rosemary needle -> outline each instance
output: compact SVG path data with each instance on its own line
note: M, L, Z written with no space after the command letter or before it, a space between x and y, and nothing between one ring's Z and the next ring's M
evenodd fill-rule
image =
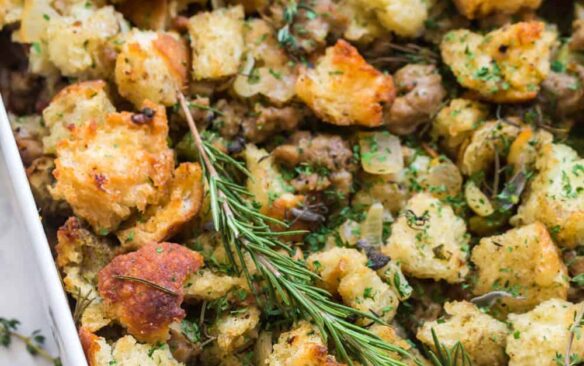
M154 288L172 296L179 296L177 293L165 287L159 285L153 282L140 278L131 276L121 275L114 275L113 277L120 280L125 280L138 282Z
M256 207L249 202L250 193L235 181L230 173L234 169L248 175L250 174L242 163L232 158L201 138L188 107L188 103L181 92L177 91L179 102L185 114L203 169L209 191L211 211L215 230L221 234L228 258L235 269L244 274L259 304L266 302L278 307L284 316L292 320L302 318L312 321L318 328L325 344L331 339L338 357L350 365L354 365L353 359L357 359L366 365L383 366L405 366L406 364L395 357L398 353L404 358L412 359L418 366L423 364L402 348L384 341L369 330L352 323L351 319L363 317L382 323L376 315L363 312L333 301L329 292L313 285L317 275L310 271L303 262L297 261L279 251L289 249L288 245L280 241L279 236L292 233L273 233L267 222L277 222L286 227L284 223L261 214ZM266 285L267 295L258 294L257 277L258 274ZM257 274L251 274L245 259L251 259L257 270Z

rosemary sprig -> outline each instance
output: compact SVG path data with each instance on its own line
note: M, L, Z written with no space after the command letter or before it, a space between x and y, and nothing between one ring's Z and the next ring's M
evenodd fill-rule
M120 280L125 280L137 282L141 283L154 288L172 296L179 296L177 293L165 287L159 285L153 282L140 278L131 276L121 275L114 275L113 277Z
M430 360L434 366L472 366L472 362L462 343L458 342L449 349L440 342L433 328L431 329L434 344L435 352L429 351Z
M10 319L0 318L0 346L5 347L9 347L13 337L22 341L26 346L27 351L34 356L39 356L50 362L55 366L63 366L59 357L54 357L45 350L43 346L45 340L45 336L41 335L39 330L34 331L30 336L26 336L18 332L19 321L15 319Z
M365 317L381 323L376 315L362 312L333 301L329 293L313 284L317 276L306 268L305 263L295 260L277 250L284 249L289 251L288 246L278 239L280 235L293 234L298 232L275 233L269 228L268 222L283 223L261 214L250 201L251 195L246 189L235 181L230 173L234 169L249 175L249 173L243 165L202 139L188 110L187 103L184 96L179 92L179 101L184 111L202 164L209 189L211 210L215 228L221 235L228 255L234 268L240 267L259 303L264 303L268 298L270 304L277 306L284 315L292 319L302 318L313 321L319 329L324 341L332 340L338 357L352 366L351 355L367 365L404 366L405 364L391 356L390 351L415 359L409 353L400 347L387 343L366 329L356 325L348 320L358 317ZM263 281L267 284L266 295L260 294L250 270L246 265L244 253L250 257Z
M569 329L570 334L564 357L564 366L572 366L576 364L582 360L577 360L577 362L573 362L573 357L576 355L572 355L572 347L575 336L578 328L582 327L583 323L584 310L584 306L583 304L577 312L573 323Z

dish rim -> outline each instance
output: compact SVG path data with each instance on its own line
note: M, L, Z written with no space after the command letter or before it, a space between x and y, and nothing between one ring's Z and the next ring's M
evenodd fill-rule
M43 282L41 286L44 290L41 295L48 307L45 312L49 319L49 323L58 348L62 363L66 366L88 366L85 357L65 292L60 275L55 263L39 216L38 211L12 131L5 107L0 94L0 157L6 164L8 175L8 182L16 193L14 198L17 203L17 208L24 221L24 231L32 246L40 277Z

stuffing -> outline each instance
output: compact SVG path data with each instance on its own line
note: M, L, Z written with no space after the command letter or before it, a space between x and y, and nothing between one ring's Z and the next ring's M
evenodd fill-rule
M448 302L443 305L446 315L444 319L424 323L415 336L428 347L434 347L434 341L432 335L433 329L441 343L448 348L453 347L457 342L461 342L472 361L472 365L481 366L500 366L507 365L507 359L505 353L506 338L508 333L506 324L484 313L475 305L466 301Z
M0 30L5 26L10 25L19 21L20 21L22 14L24 4L24 0L5 0L2 5L0 9Z
M267 366L342 366L342 364L338 363L333 356L328 355L327 347L323 342L318 329L313 325L305 321L301 321L290 331L281 334L277 343L273 346L273 350L267 361Z
M159 31L163 30L170 24L170 11L174 4L168 0L150 0L146 8L141 0L115 0L111 3L116 3L117 9L138 28Z
M57 237L58 242L54 248L57 254L56 261L57 265L64 275L63 282L66 291L78 302L77 306L81 309L86 306L80 315L80 325L88 330L94 332L109 324L111 320L107 313L101 297L97 290L97 273L109 263L115 254L113 246L105 239L97 237L83 226L79 219L72 217L58 230Z
M462 282L468 273L467 254L468 238L464 221L455 215L451 207L427 193L418 193L408 201L404 210L392 227L392 231L386 245L382 247L382 253L401 264L404 273L417 278L431 278L435 280L445 280L450 283Z
M274 107L264 106L258 103L254 105L254 109L251 116L240 120L243 134L246 141L257 143L268 141L274 135L281 132L287 132L296 130L302 121L305 114L303 110L295 106Z
M496 158L495 154L499 154L499 158L503 159L507 154L509 147L515 138L519 135L520 129L514 125L509 124L502 121L490 121L485 123L475 130L470 140L459 149L458 165L462 173L468 176L478 172L490 170Z
M274 199L282 195L288 190L287 185L283 179L274 163L272 156L265 149L258 149L254 144L246 144L245 156L246 165L253 179L247 179L247 188L254 198L254 201L260 205L262 212L266 212L272 204Z
M566 299L569 286L568 273L559 252L543 224L537 222L532 224L518 228L512 229L503 234L495 236L482 238L477 246L473 248L471 258L477 269L477 277L473 292L478 295L484 294L496 290L502 290L523 298L511 298L507 297L497 300L504 311L523 312L531 309L538 304L550 298Z
M340 39L335 46L327 48L325 55L318 59L315 68L301 67L300 75L296 84L296 94L324 121L333 124L342 126L353 125L359 125L367 127L376 127L382 125L382 110L384 104L390 104L395 97L395 90L391 76L382 73L367 63L354 47Z
M510 146L508 155L507 156L507 163L513 165L515 173L522 170L527 171L534 168L538 153L543 146L551 144L554 138L554 136L549 132L542 129L537 129L534 131L530 126L522 126L521 131Z
M241 309L236 312L226 314L220 317L210 328L209 333L216 338L217 345L223 354L228 354L244 348L250 344L258 335L258 328L260 317L260 310L256 307L253 306Z
M409 37L413 38L419 36L422 32L424 28L424 23L428 16L428 6L425 1L421 0L351 0L360 6L374 13L381 24L389 31L391 31L402 37Z
M58 201L53 199L49 191L49 187L53 184L55 180L52 173L55 167L54 160L52 157L44 156L34 160L27 168L26 172L33 195L40 214L44 217L66 217L70 215L70 209L64 200Z
M43 140L48 133L46 126L43 122L43 120L39 115L19 116L9 114L9 121L19 152L21 158L25 166L32 165L33 161L43 156Z
M469 19L482 18L495 13L500 14L513 14L522 9L536 9L541 5L541 0L453 0L460 13Z
M196 163L182 163L175 170L174 175L168 186L166 196L157 204L149 207L133 222L124 229L116 233L122 245L127 248L138 248L148 243L165 241L182 228L184 224L194 218L200 210L203 199L203 188L202 171L200 165Z
M513 217L511 223L515 226L540 221L545 225L559 246L572 248L584 242L584 193L584 160L580 158L576 152L566 145L549 143L541 145L536 162L537 174L531 182L515 217Z
M333 185L339 193L349 194L352 184L352 174L356 169L350 144L339 135L321 134L313 135L309 132L303 131L296 131L289 139L286 144L282 144L272 151L274 161L290 169L300 170L299 174L290 181L290 185L298 192L305 193L325 190Z
M122 31L124 27L122 16L114 10L113 6L107 6L97 9L85 6L81 3L71 9L71 15L61 17L57 15L49 18L46 32L46 43L49 60L57 67L64 76L85 78L110 78L114 64L102 51L109 40Z
M445 35L440 46L443 60L450 68L461 85L478 93L482 98L492 102L503 103L524 102L534 99L538 93L541 83L548 75L550 68L550 50L556 39L556 34L546 28L544 23L535 21L511 24L493 31L484 36L467 30L456 30Z
M245 49L243 32L244 28L244 13L242 5L228 8L221 8L211 12L202 12L197 14L189 19L189 34L191 39L193 72L194 80L209 79L217 79L238 74L241 59Z
M137 107L141 106L145 99L167 106L171 106L177 102L177 92L186 84L188 73L188 50L186 45L177 34L158 32L133 30L126 39L116 60L115 67L115 81L120 95L132 102Z
M151 243L132 253L117 256L105 267L98 273L98 286L99 292L105 303L109 313L125 327L132 336L141 341L152 343L159 341L165 341L169 335L169 325L174 321L181 321L185 316L185 312L180 306L183 300L184 294L183 286L188 276L197 271L203 263L203 259L200 254L178 244L166 243ZM133 280L137 278L148 283Z
M380 324L374 324L368 329L374 334L381 338L384 341L395 346L400 347L421 362L421 365L425 366L430 364L412 344L413 343L407 341L399 335L394 327ZM404 363L407 366L421 366L414 359L401 354L397 352L390 352L391 356L397 360Z
M127 112L109 114L104 122L100 124L94 121L75 129L68 140L63 140L57 145L54 175L57 183L51 189L51 193L56 200L64 199L71 205L76 215L88 221L96 232L103 234L116 229L120 222L127 218L136 210L143 211L148 204L154 204L159 201L162 189L172 177L173 161L173 153L167 144L168 127L164 108L147 101L141 113L135 114ZM145 119L149 120L144 123L136 121Z
M216 274L209 270L202 270L190 275L186 280L184 288L185 299L188 301L211 301L216 300L226 295L232 290L238 288L247 288L247 283L245 279L240 277L234 277L226 275Z
M512 330L507 337L507 344L506 351L509 356L509 366L525 366L529 365L548 366L553 366L564 363L564 357L570 337L570 329L578 311L581 311L583 304L575 304L559 299L551 299L542 303L528 313L520 314L509 314L508 319L511 325ZM580 336L575 336L572 342L570 358L580 360L584 358L584 338ZM576 328L576 334L580 334L580 329Z
M476 101L458 98L452 100L440 110L433 122L431 133L433 139L438 140L443 147L453 156L457 155L459 149L467 139L471 137L473 133L485 120L488 114L488 109L486 105Z
M43 145L45 153L51 154L55 154L57 144L62 140L69 139L74 131L79 127L93 122L99 125L103 123L108 115L115 112L115 108L111 102L108 95L106 83L102 80L81 82L70 85L61 90L51 101L49 105L43 110L43 119L50 132L49 136L43 138Z
M85 328L81 328L79 334L81 341L89 366L181 366L185 365L177 361L171 353L168 345L164 343L153 345L138 343L135 338L129 335L120 338L112 344L108 343L105 338L97 336Z
M359 0L341 0L339 3L339 12L345 16L349 21L343 34L344 38L352 42L362 44L372 43L375 39L385 35L386 31L377 18L374 12L363 8L359 3Z
M281 104L289 101L295 96L295 85L297 77L296 67L292 64L276 39L274 31L266 21L259 19L253 19L245 23L244 30L244 39L246 50L246 62L241 73L236 76L233 84L233 88L236 94L244 98L248 98L258 95L266 96L271 102Z
M584 80L584 66L575 64L567 72L559 72L551 71L542 84L542 94L547 97L550 109L556 114L560 116L574 115L576 113L581 111L584 107L584 90L581 86Z
M419 125L430 121L433 116L438 112L443 100L446 96L446 91L442 84L442 79L435 66L431 65L410 64L405 66L397 71L394 76L394 81L397 91L398 96L388 109L387 113L384 117L385 123L390 131L398 135L407 135L413 133Z
M321 281L320 286L335 294L339 294L345 304L366 313L373 312L385 321L391 321L395 315L399 301L396 294L392 288L380 278L378 274L367 266L367 258L357 250L336 247L326 251L313 254L308 257L307 261L309 269L320 275Z

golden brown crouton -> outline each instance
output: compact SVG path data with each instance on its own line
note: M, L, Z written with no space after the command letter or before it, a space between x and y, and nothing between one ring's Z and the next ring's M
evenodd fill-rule
M388 30L394 32L400 36L405 37L416 37L423 31L425 22L428 16L428 4L422 0L352 0L361 7L374 13L380 23Z
M103 50L109 40L121 32L122 28L123 17L110 6L100 7L84 7L83 2L79 2L72 7L68 16L48 15L49 20L39 19L40 24L48 23L46 34L43 38L46 49L40 52L47 53L49 61L58 68L62 75L87 79L96 78L111 78L114 64L109 58L104 57Z
M182 163L176 169L167 189L168 193L158 204L148 207L138 220L125 229L120 231L116 234L125 248L137 248L152 242L160 242L169 238L179 230L186 223L196 216L201 206L203 199L203 188L202 173L199 163Z
M548 75L550 68L550 50L556 39L556 34L546 28L544 23L535 21L507 25L484 36L467 30L456 30L445 35L440 46L443 59L453 72L460 84L478 93L482 98L492 102L505 103L522 102L534 99L538 93L541 83Z
M128 332L139 340L148 342L165 341L169 335L169 325L174 321L179 321L184 318L185 312L180 306L184 298L183 285L187 277L198 270L203 263L203 259L200 254L178 244L166 243L151 243L132 253L117 256L104 268L98 273L98 289L111 315L127 328Z
M488 108L483 104L472 100L464 99L452 99L447 106L443 107L437 115L433 122L432 129L432 137L439 140L441 144L452 156L456 156L459 148L464 142L468 138L472 135L473 131L479 127L482 122L484 122L488 114Z
M0 8L0 30L6 25L12 24L20 20L22 13L24 4L24 0L5 0Z
M473 292L478 295L483 294L496 290L502 290L523 298L512 298L506 297L498 300L504 312L521 312L529 310L541 302L551 298L566 299L569 286L567 269L563 262L557 249L543 224L537 222L520 228L512 229L501 235L482 238L479 244L472 249L472 260L477 268L477 279Z
M228 76L235 75L238 71L244 49L244 39L243 35L244 25L244 8L240 5L235 7L225 8L220 8L212 12L200 12L189 19L189 31L192 50L193 76L195 80L208 79L219 79Z
M154 345L142 344L137 342L135 338L129 335L120 338L110 345L105 338L97 336L84 328L79 329L80 338L89 366L110 366L114 365L121 366L184 366L184 364L175 359L166 343Z
M186 281L184 289L185 297L187 301L191 300L200 301L211 301L216 300L228 294L232 289L239 288L247 288L247 283L245 279L241 277L234 277L226 275L216 274L209 270L203 269L189 276Z
M383 104L390 103L395 99L395 90L391 76L383 74L367 63L354 47L340 39L335 46L327 48L325 55L318 59L315 68L301 67L300 76L296 84L296 93L318 116L326 122L341 126L358 125L369 127L375 127L382 124L382 114Z
M228 313L220 317L210 329L210 334L217 337L217 345L220 350L226 354L231 353L246 347L257 337L260 317L260 312L258 308L254 306L250 306L233 313Z
M464 301L458 302L448 302L444 304L446 315L445 319L424 323L415 336L428 347L434 347L434 341L432 335L433 329L441 343L448 348L452 348L457 342L461 342L472 361L473 366L501 366L506 365L505 345L508 331L505 323L499 321L484 313L474 304Z
M115 70L115 79L119 93L130 101L137 107L141 106L146 99L168 106L177 103L177 90L181 89L187 81L188 59L188 52L186 44L174 33L168 33L134 30L129 36L122 47L121 53L117 56Z
M548 143L543 145L539 150L536 165L538 172L527 191L516 216L512 218L512 225L528 224L537 221L544 223L559 245L571 248L584 243L584 193L584 160L578 156L577 152L565 145Z
M277 344L273 345L273 351L268 360L267 365L270 366L339 366L344 365L337 362L333 356L328 355L327 347L323 342L317 328L306 321L300 321L295 328L288 332L283 333L280 337Z
M322 280L319 285L334 294L338 293L345 304L366 313L373 312L385 321L391 321L395 314L399 302L396 294L392 288L380 278L378 274L367 266L367 258L356 249L334 247L330 250L310 255L307 260L309 269L320 275Z
M541 0L454 0L454 2L461 14L470 19L481 18L495 13L500 14L512 14L521 9L536 9L541 5Z
M506 351L509 356L509 366L525 366L529 365L546 366L553 366L558 365L558 354L560 363L564 365L564 357L570 337L570 330L577 313L582 310L584 303L575 304L559 299L552 299L542 303L530 312L523 314L509 314L509 320L512 330L507 337L507 344ZM572 342L570 358L580 360L584 357L584 337L579 336L582 326L575 328L575 336Z
M76 215L88 221L96 232L103 234L116 229L120 222L130 216L135 210L144 211L147 205L158 203L162 190L171 178L173 166L173 152L168 148L167 139L168 130L165 109L150 102L146 102L143 109L150 117L140 114L136 115L127 112L110 114L102 124L93 121L74 130L70 139L61 141L57 147L56 169L53 173L57 181L51 192L55 199L64 199L71 205ZM139 122L145 118L149 120L144 123Z
M466 249L468 242L465 223L461 218L455 215L451 207L427 193L418 193L408 201L404 210L392 227L392 233L382 251L393 260L401 263L404 273L419 278L432 278L436 280L443 279L450 283L462 282L469 271Z
M111 320L107 313L102 300L97 290L97 273L109 263L114 256L114 249L107 240L96 236L84 227L77 217L71 217L57 232L58 243L55 247L57 254L56 261L59 268L64 274L63 283L66 291L73 296L78 303L78 308L82 310L86 306L80 317L81 326L93 332L109 324Z
M72 84L64 88L52 99L50 104L43 111L43 118L51 134L43 139L43 146L46 153L55 153L56 147L59 141L69 138L74 130L80 126L93 122L99 124L103 123L107 116L111 113L115 112L115 108L109 98L107 91L107 86L105 82L101 80L89 81Z

